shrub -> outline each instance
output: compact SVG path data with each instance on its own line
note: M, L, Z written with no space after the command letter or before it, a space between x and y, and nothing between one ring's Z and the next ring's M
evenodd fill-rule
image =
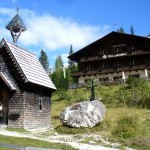
M91 132L90 128L75 128L63 125L60 125L56 127L55 130L59 133L65 134L63 133L68 134L78 134L85 133L83 134L87 133L91 133Z
M127 138L136 136L138 132L138 130L139 118L136 116L120 116L118 120L117 119L117 124L112 133L113 135L118 136L123 138Z

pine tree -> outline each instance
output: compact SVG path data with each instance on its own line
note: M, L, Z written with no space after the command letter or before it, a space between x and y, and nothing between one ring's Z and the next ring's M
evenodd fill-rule
M71 72L76 71L77 71L77 66L75 62L75 61L69 59L68 62L69 66L68 64L67 73L67 83L69 87L69 84L72 84L77 82L77 80L71 77ZM73 54L73 49L72 44L70 47L69 56Z
M75 61L69 59L68 62L69 66L67 67L71 70L69 71L76 71L77 67L76 69ZM73 49L72 44L70 47L69 56L73 54Z
M130 28L130 34L134 35L134 29L132 25Z
M74 62L73 61L69 59L68 61L69 67L69 68L72 67ZM69 56L73 54L73 50L72 45L70 47Z
M49 69L49 63L47 54L45 53L43 49L42 48L41 53L39 59L40 62L47 73L48 73Z
M124 33L126 32L124 30L121 26L120 29L117 29L117 32Z
M66 89L65 81L63 71L63 62L60 54L56 59L55 61L55 65L53 73L51 74L51 78L53 82L59 91L60 88L61 89Z
M60 54L56 59L55 64L55 69L56 71L64 69L63 68L63 62Z

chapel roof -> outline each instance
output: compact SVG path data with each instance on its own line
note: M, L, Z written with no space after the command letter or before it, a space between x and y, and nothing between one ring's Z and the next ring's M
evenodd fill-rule
M11 56L11 60L12 58L14 62L17 67L17 68L21 74L21 76L23 76L25 84L26 83L32 83L41 86L46 87L50 89L55 90L56 88L55 86L47 74L39 61L36 56L32 53L10 42L5 39L2 39L1 44L2 47L5 46Z
M15 82L14 82L12 77L10 76L8 76L8 74L4 72L0 72L0 78L2 78L2 79L10 89L11 90L16 90L17 88L17 86Z
M22 28L23 30L21 31L26 31L27 30L21 18L18 13L17 13L8 24L6 27L9 31L11 27L18 27L18 26Z

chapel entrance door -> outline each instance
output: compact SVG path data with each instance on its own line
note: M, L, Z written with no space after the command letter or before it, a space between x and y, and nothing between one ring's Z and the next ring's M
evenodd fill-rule
M6 124L7 126L8 122L9 104L10 94L10 90L9 89L3 80L0 78L0 123L2 124Z

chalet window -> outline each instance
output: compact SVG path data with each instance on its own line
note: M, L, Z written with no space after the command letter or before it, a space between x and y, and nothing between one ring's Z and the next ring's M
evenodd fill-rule
M119 49L117 48L116 49L115 47L114 52L116 55L119 51Z
M105 50L100 50L99 52L99 56L101 56L105 54Z
M101 64L101 69L104 69L106 66L106 64L104 63Z
M112 80L117 81L122 79L122 76L116 76L112 78L114 79Z
M39 110L41 111L42 110L42 106L43 98L41 95L39 98Z
M134 50L134 46L133 45L129 47L130 52L131 51Z
M133 75L129 75L128 78L140 78L140 75L139 74L135 74Z
M91 69L91 65L87 65L87 71L90 71Z
M116 62L115 65L116 68L120 67L120 62Z
M105 50L102 50L101 53L103 56L105 54Z
M135 60L134 59L130 61L130 66L134 66L135 64Z
M148 67L150 64L150 59L146 59L145 62Z
M105 82L109 81L109 78L107 77L103 78L99 78L100 83L101 82Z
M149 49L149 44L145 44L145 49Z

